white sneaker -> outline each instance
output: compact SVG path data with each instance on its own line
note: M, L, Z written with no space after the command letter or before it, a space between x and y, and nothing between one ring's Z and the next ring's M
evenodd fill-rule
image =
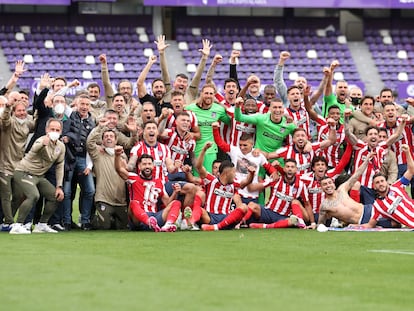
M23 224L19 223L14 223L10 231L8 232L11 234L31 234L31 231L24 226Z
M292 225L302 229L306 228L306 225L303 219L298 217L295 215L290 215L290 218L289 216Z
M33 233L57 233L59 232L55 230L50 227L45 223L39 223L36 225L35 226L33 230Z
M186 219L182 219L180 226L180 230L189 230L189 226Z
M167 223L169 222L165 223L163 227L161 227L161 231L164 232L175 232L177 228L175 224L171 223Z
M340 223L338 219L333 217L332 216L330 227L338 228L340 227Z
M29 223L26 223L23 225L26 229L31 231L32 229L32 222L27 222Z

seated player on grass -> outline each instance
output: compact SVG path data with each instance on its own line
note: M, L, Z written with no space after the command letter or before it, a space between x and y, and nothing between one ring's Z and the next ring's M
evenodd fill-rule
M134 173L128 171L126 163L121 157L124 149L120 146L116 146L114 150L115 152L115 168L120 177L124 179L129 185L130 202L128 212L130 230L147 230L151 229L157 232L161 231L170 232L176 231L176 225L174 224L179 215L181 207L181 202L175 199L180 190L180 186L177 182L174 186L173 194L169 197L166 192L162 180L153 178L154 160L151 155L143 154L138 157L138 174ZM160 197L165 207L164 209L159 210L157 203Z
M336 189L335 184L332 178L327 176L322 178L320 181L321 187L325 194L325 198L321 204L319 214L318 225L325 225L326 221L333 217L347 224L362 224L366 223L370 220L372 211L372 204L364 205L352 199L348 193L350 190L358 180L361 175L367 168L369 161L376 155L372 151L366 158L364 162L346 182L342 184ZM381 226L387 227L391 227L391 223L388 221L384 221Z
M312 224L314 221L312 210L308 197L308 193L305 185L297 175L297 165L295 159L286 159L284 169L284 176L274 180L266 180L263 182L249 185L250 190L262 191L267 187L271 187L272 191L268 202L265 206L253 203L248 206L253 209L252 219L257 222L250 223L249 227L256 229L283 228L293 227L306 228L303 218L304 211ZM304 207L299 200L300 198L304 204Z
M407 159L407 170L402 177L393 184L389 185L385 176L380 173L373 176L373 187L377 195L377 197L373 205L373 213L371 219L363 226L371 228L375 227L381 218L384 217L392 220L410 228L414 228L414 200L407 194L405 187L409 185L414 173L414 164L411 152L408 145L402 145L401 148L405 154Z
M207 231L211 231L231 228L235 225L239 223L248 210L247 205L242 203L240 196L236 193L238 188L243 188L251 182L254 176L255 170L250 167L248 178L240 182L235 181L235 167L230 161L226 160L222 162L219 168L219 175L217 177L208 172L203 165L203 159L198 158L196 164L196 168L205 188L206 197L204 207L200 215L200 219L195 219L191 216L190 218L192 222L198 222L202 223L202 230ZM212 142L207 142L203 149L206 150L212 146ZM236 208L231 211L232 203L232 199L235 204Z

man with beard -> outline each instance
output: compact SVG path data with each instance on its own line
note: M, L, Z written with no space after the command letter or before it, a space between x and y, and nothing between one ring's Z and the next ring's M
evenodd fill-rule
M347 224L362 224L366 223L370 220L372 211L372 204L364 205L354 200L349 196L349 192L361 175L366 169L370 160L375 156L375 152L370 152L364 161L364 162L346 182L342 184L336 189L334 181L331 177L325 176L320 181L321 187L325 195L325 198L321 204L319 213L318 226L325 225L326 221L333 217ZM391 227L391 223L389 221L385 221L381 224L386 227Z
M108 105L106 101L100 100L100 86L96 83L90 83L87 87L88 95L90 99L91 103L91 107L90 111L96 123L97 122L98 122L100 118L104 115L105 111L108 109Z
M201 139L196 142L195 154L197 158L207 141L214 141L211 124L216 121L220 121L228 125L230 124L231 120L227 114L225 108L214 102L215 89L213 84L206 84L201 88L200 96L197 102L186 107L186 110L192 111L197 117L201 135ZM217 157L218 148L216 144L213 144L212 148L209 149L206 154L203 165L210 170L213 162Z
M127 167L129 171L133 172L137 171L137 162L139 158L142 154L147 154L151 155L153 159L154 173L154 177L159 180L163 182L167 182L167 176L168 172L174 172L176 168L171 158L171 152L167 145L158 142L158 131L157 122L151 120L144 123L143 128L143 140L138 142L130 151L130 158Z
M137 125L141 128L144 126L142 125L149 121L156 121L156 113L155 108L153 103L149 101L147 101L142 103L142 109L141 114L137 119Z
M124 152L122 146L116 146L114 150L115 152L115 168L120 177L126 181L129 185L130 203L128 211L129 220L129 226L130 230L152 230L156 232L162 231L167 232L172 232L176 231L176 225L174 224L179 215L181 207L181 202L175 199L180 190L180 185L175 183L173 192L170 198L166 193L162 180L153 176L154 160L152 156L148 154L143 154L138 157L138 174L130 172L126 169L126 164L121 157ZM164 209L158 210L158 199L161 199L165 207Z
M156 116L159 117L163 108L172 108L171 104L163 101L163 98L166 92L166 88L162 79L154 79L152 82L152 91L153 95L148 94L145 83L146 78L151 69L152 65L157 61L156 55L150 56L146 65L140 74L137 80L137 84L138 96L141 103L147 102L151 102L154 106L156 111Z
M127 229L127 207L125 181L117 174L114 165L114 148L117 142L116 132L112 130L100 128L89 135L87 141L87 149L93 163L93 169L96 180L96 187L95 200L96 214L92 219L92 225L94 229ZM128 159L124 153L122 156L123 160ZM102 146L96 143L102 140Z
M271 194L266 206L253 203L250 203L248 207L252 209L252 218L254 222L250 223L249 227L256 229L284 228L296 226L300 228L306 228L304 218L311 223L315 222L310 204L306 187L297 174L297 167L295 159L286 159L283 171L283 176L275 180L267 180L261 183L251 184L247 187L249 191L262 191L267 187L271 187ZM299 201L302 200L303 204Z
M340 107L341 113L340 123L343 124L344 120L344 110L347 108L353 108L350 103L348 99L348 84L345 80L341 80L337 81L335 89L335 94L333 94L332 89L332 84L334 73L335 68L339 67L339 62L336 60L331 63L330 69L329 80L327 84L326 84L324 100L322 107L322 114L325 118L327 116L329 107L333 105Z
M387 153L387 149L400 137L405 125L405 119L400 124L397 131L387 139L384 143L379 141L378 130L376 127L370 126L367 127L365 133L366 136L365 141L358 140L356 136L350 132L349 125L349 118L350 110L345 110L345 134L349 141L355 151L354 158L354 172L360 167L370 152L374 152L376 156L373 156L366 169L360 176L359 181L361 184L361 202L364 204L372 204L375 198L375 194L372 190L372 179L375 174L381 171L386 171L382 169L382 165L389 163L386 159Z
M267 159L275 159L279 158L288 159L295 159L297 167L297 173L300 175L310 172L312 158L318 153L323 150L332 145L336 142L336 123L332 118L327 120L330 128L329 135L326 140L320 142L310 143L307 134L303 128L297 128L293 130L292 137L293 144L280 148L273 152L267 153ZM309 143L311 147L309 151L305 148Z
M410 184L410 180L412 180L414 173L414 163L412 157L412 153L408 145L402 145L401 148L406 156L407 162L407 170L399 180L390 186L387 181L385 176L379 173L374 176L373 181L373 186L377 195L377 197L373 205L373 214L371 219L363 226L372 228L376 226L381 217L385 217L410 228L414 228L414 200L410 198L405 188Z

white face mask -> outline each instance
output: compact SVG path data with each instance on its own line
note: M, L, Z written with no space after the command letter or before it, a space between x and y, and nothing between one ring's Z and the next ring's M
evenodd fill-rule
M59 139L60 135L60 133L56 132L49 132L48 135L51 141L52 140L54 142L55 142Z
M16 118L17 122L21 125L25 123L27 119L25 117L24 119Z
M53 109L55 113L55 114L59 115L63 114L65 110L65 106L62 104L61 103L57 104L56 107L55 105Z
M2 115L5 109L4 107L0 107L0 117Z
M108 155L113 156L115 154L114 149L114 148L109 147L105 147L105 150Z

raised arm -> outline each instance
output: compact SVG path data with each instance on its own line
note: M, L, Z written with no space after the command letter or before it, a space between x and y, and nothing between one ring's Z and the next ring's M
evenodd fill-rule
M352 145L356 145L358 141L358 139L351 131L351 129L349 123L349 118L352 113L352 110L348 108L346 108L344 112L345 134L348 139L348 140Z
M244 86L240 91L238 96L242 98L245 98L247 92L250 86L255 83L256 83L260 82L258 81L256 76L250 76L247 80L245 85Z
M285 63L290 57L290 53L287 51L282 51L279 56L279 60L277 65L275 66L274 75L274 84L277 91L283 102L285 107L288 106L287 91L287 87L285 82L283 78L283 68Z
M328 138L320 143L320 147L321 149L325 149L334 144L335 144L336 140L336 122L334 119L330 118L328 118L327 121L327 123L329 127Z
M206 39L203 39L202 42L203 48L198 50L202 53L202 56L198 65L195 73L187 91L187 92L190 96L193 102L197 97L198 90L203 72L212 47L212 44L210 44L210 40Z
M323 77L317 90L312 95L310 99L310 102L312 106L316 104L316 103L323 93L330 79L330 68L326 67L324 67L323 70Z
M409 118L409 116L408 115L404 115L402 116L402 120L401 122L397 128L397 131L389 137L386 141L387 146L390 146L396 142L400 137L406 125L406 123Z
M238 89L240 89L240 86L238 78L237 67L238 58L240 57L240 51L238 50L232 50L230 57L229 73L229 77L234 79L237 81Z
M157 61L157 56L155 55L151 55L153 56L150 56L147 63L141 72L137 80L137 85L138 97L140 98L144 97L147 93L145 82L147 76L153 64Z
M123 147L118 145L114 147L115 155L114 162L115 168L118 174L122 179L127 180L129 176L129 173L126 167L126 164L122 157L123 152L124 154Z
M212 62L208 70L205 83L207 84L211 84L215 85L213 79L215 72L216 66L220 63L221 63L223 59L221 55L220 54L216 54L214 57Z
M304 92L303 97L304 95L304 104L305 108L308 113L310 118L315 121L319 120L319 117L315 110L314 111L313 105L310 100L309 97L309 96L311 92L311 88L309 84L305 89Z
M340 64L338 60L334 60L331 64L329 70L330 68L330 72L326 86L324 92L325 96L328 96L332 94L333 92L332 82L333 82L334 71Z
M165 43L165 35L159 35L154 43L157 45L157 49L159 53L160 61L161 73L162 79L166 88L166 92L170 91L172 89L171 84L171 80L168 69L165 51L169 46L170 45Z
M105 94L105 101L106 99L108 109L112 109L112 102L114 93L110 80L106 54L102 54L98 56L101 63L101 77L104 88Z
M25 71L27 71L28 70L24 68L25 64L24 61L20 60L17 60L15 64L15 69L13 74L7 83L5 87L7 89L6 94L10 92L16 85L18 80Z
M376 154L375 152L372 152L368 154L368 155L361 166L357 169L353 175L340 187L343 187L348 191L352 188L355 183L366 170L368 166L368 164L371 160Z
M256 172L255 167L251 166L250 166L246 169L248 169L248 174L246 178L240 182L240 188L245 188L247 186L252 183L254 177Z

